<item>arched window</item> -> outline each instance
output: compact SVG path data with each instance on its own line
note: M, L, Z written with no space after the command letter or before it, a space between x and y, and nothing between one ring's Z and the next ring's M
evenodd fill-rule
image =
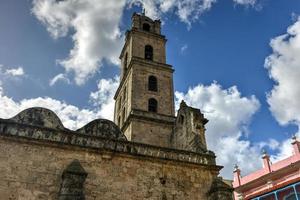
M157 100L153 98L150 98L148 101L148 111L153 112L157 112Z
M153 60L153 50L152 46L148 45L146 45L145 48L145 59L149 60Z
M149 76L148 79L148 90L151 91L157 91L157 78L154 76Z
M143 26L143 30L146 31L150 31L150 25L148 23L144 23Z

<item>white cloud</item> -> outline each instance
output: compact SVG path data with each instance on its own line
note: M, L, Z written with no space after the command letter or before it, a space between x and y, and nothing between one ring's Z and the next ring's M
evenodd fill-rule
M113 119L113 106L114 102L112 94L114 94L116 89L115 85L118 84L116 79L109 79L107 80L103 79L99 81L98 87L99 91L91 93L91 101L100 100L93 109L82 109L77 107L73 105L68 104L65 102L50 98L51 97L41 97L29 99L24 99L20 101L16 101L9 97L5 95L0 81L0 118L8 118L12 117L21 111L27 108L34 107L44 107L53 110L59 116L63 123L65 127L69 128L73 130L81 127L94 119L99 118ZM110 83L113 87L108 86L104 86L100 83Z
M1 79L0 81L0 96L4 95L3 94L3 89Z
M124 41L124 35L121 34L119 26L123 12L127 5L139 4L146 9L146 14L153 18L162 18L162 16L175 12L179 19L190 27L192 23L199 19L202 14L210 9L217 0L108 0L65 0L61 1L53 0L33 0L33 5L32 12L46 27L53 38L67 37L72 29L73 48L71 49L67 58L57 61L68 72L74 72L75 76L75 82L79 85L84 84L89 77L94 75L96 71L100 69L104 59L114 64L118 65L119 61L118 57ZM255 4L256 0L234 0L235 3L244 5Z
M22 67L18 67L18 68L7 69L5 72L5 74L13 76L21 76L25 74L23 68Z
M271 40L270 44L272 48L273 52L265 61L265 67L268 69L270 78L275 81L275 85L272 90L267 96L267 100L270 106L270 110L274 116L281 125L286 125L292 123L300 125L300 88L299 86L300 68L300 16L297 21L293 25L289 27L286 34L277 37Z
M247 139L249 133L247 129L252 117L256 113L260 106L259 102L254 96L246 97L242 97L236 86L224 90L218 83L213 83L209 86L199 85L188 89L187 93L175 92L177 109L181 100L183 99L190 105L201 109L201 111L209 121L207 125L206 137L209 149L213 150L217 156L217 164L223 165L224 167L221 174L226 178L232 179L232 173L234 164L238 164L244 176L262 167L261 151L266 148L272 150L276 153L270 156L273 163L292 155L293 151L290 137L283 141L278 141L272 138L261 142L253 142ZM298 132L298 139L300 136Z
M300 136L299 130L300 124L300 89L299 85L300 69L300 17L298 17L294 23L287 29L287 33L274 38L271 40L270 45L273 51L271 55L266 58L265 65L269 73L269 77L275 81L273 88L267 95L267 101L270 107L269 108L276 120L282 125L294 124L298 126L298 132L296 135ZM273 161L279 160L290 156L292 153L291 139L286 140L281 142L278 148L280 153L272 156Z
M277 148L280 151L277 154L273 155L271 155L271 160L273 163L284 159L292 155L293 155L293 148L291 144L291 139L289 138L285 140L281 142L280 142Z
M257 2L257 0L232 0L236 3L242 5L249 5L254 6Z
M241 96L236 87L232 87L226 90L222 89L220 85L214 83L209 86L199 85L193 88L190 88L186 94L176 92L177 105L180 99L184 99L191 105L200 108L205 115L210 121L207 126L207 135L208 146L217 153L217 162L225 167L222 173L225 177L232 178L232 167L234 163L237 163L244 174L247 174L255 169L262 167L261 162L260 153L263 148L268 148L278 153L271 155L272 162L276 162L292 155L293 151L290 137L282 141L278 141L272 138L266 141L254 143L246 139L242 139L241 136L247 136L247 126L251 118L260 105L254 96L246 98ZM270 44L273 51L271 55L266 58L265 65L269 73L270 78L274 80L275 84L272 90L268 93L267 98L271 111L275 118L281 125L296 124L298 128L297 136L300 137L299 126L300 128L300 89L298 81L300 74L300 17L298 17L294 24L287 29L287 33L279 36L272 39Z
M180 51L182 54L187 50L188 46L189 45L185 44L180 48Z
M179 19L183 22L187 24L189 29L193 22L197 21L202 14L210 10L215 3L217 3L217 0L129 0L130 4L141 5L146 11L146 15L147 15L153 18L157 18L162 17L162 15L175 12ZM258 0L232 0L236 4L255 7L257 4Z
M208 86L200 85L190 88L186 94L178 92L175 93L177 107L182 98L190 105L201 109L201 110L210 121L207 125L206 137L209 149L213 150L216 154L218 164L223 165L222 175L223 175L227 178L232 178L232 173L234 164L238 164L243 171L243 173L248 173L256 169L261 167L261 161L260 157L261 146L258 144L251 144L250 141L240 138L247 135L247 127L252 117L260 107L260 103L254 96L248 97L242 97L238 90L235 86L224 90L218 83L213 83Z
M154 0L156 1L150 0L130 0L129 2L132 4L140 4L146 11L146 15L151 17L155 19L160 17L164 14L170 13L174 11L181 21L187 24L190 29L190 27L192 22L196 21L204 12L210 10L213 4L217 2L217 0Z
M49 81L49 85L51 86L55 85L58 81L62 81L68 84L70 84L70 80L65 76L67 75L60 73L62 74L59 74L54 77Z
M113 117L114 106L115 102L113 98L117 89L119 85L119 77L115 76L114 79L101 79L98 83L97 88L98 86L98 90L96 92L92 92L90 95L90 99L94 106L96 106L100 108L99 114L105 118L111 119L112 121Z
M47 0L34 0L32 11L41 22L46 26L52 37L57 38L66 36L71 28L75 31L72 37L75 46L70 51L68 58L57 61L64 67L67 72L71 71L75 73L75 80L78 85L82 84L99 69L104 58L115 64L119 63L118 55L120 53L123 42L123 38L120 33L119 24L125 4L125 0L112 0L108 1L104 0L85 0L73 1L67 0L63 1Z

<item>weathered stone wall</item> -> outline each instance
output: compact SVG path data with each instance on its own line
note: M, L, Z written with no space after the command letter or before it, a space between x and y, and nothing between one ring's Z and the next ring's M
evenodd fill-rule
M180 108L176 119L175 130L171 138L171 144L172 148L180 149L197 152L201 152L207 149L206 145L205 134L205 125L208 121L200 111L201 110L187 106L183 100L180 105Z
M152 64L143 59L133 58L128 69L126 78L123 78L117 93L116 104L115 117L114 121L119 125L129 140L132 141L155 145L161 145L164 147L170 147L170 137L174 128L174 117L175 113L174 108L173 78L172 77L173 71L170 65L160 65L152 66ZM138 121L142 123L138 125L131 125L131 118L135 109L146 112L152 117L146 119L143 113L135 118L145 119ZM158 86L158 91L156 92L148 90L148 76L153 75L157 78ZM148 98L155 98L158 103L157 113L148 112ZM160 115L164 115L170 119L161 119ZM126 86L126 98L124 98L124 89ZM160 120L160 123L155 123L154 120ZM155 126L150 127L151 123ZM173 122L172 126L169 125ZM119 123L119 117L121 122ZM120 99L122 103L120 104Z
M157 113L165 115L174 116L174 104L173 75L173 69L165 67L154 66L146 61L140 60L135 60L132 67L133 72L132 79L133 84L132 89L132 109L138 109L148 111L148 98L155 98L158 102L158 106ZM152 75L157 78L158 90L157 92L151 91L148 90L148 77Z
M99 199L104 200L151 199L155 200L160 199L165 195L167 199L191 199L207 200L206 195L216 174L207 168L190 164L182 164L174 162L136 157L103 151L93 152L82 149L63 147L56 147L44 144L36 144L20 142L20 140L7 140L0 138L0 193L1 199L20 199L28 200L43 199L56 199L60 188L62 171L75 159L78 159L85 170L88 174L85 183L85 196L87 200Z
M153 61L155 62L162 63L166 63L166 52L165 48L166 40L163 36L159 35L155 35L148 32L138 31L132 30L131 32L133 41L132 42L132 55L135 57L143 58L143 60L145 56L144 49L146 45L151 45L153 48Z
M131 102L132 104L132 70L128 69L127 74L127 76L121 81L124 81L120 85L118 89L118 94L116 97L114 113L114 122L120 127L122 127L129 114L132 107ZM124 110L125 108L125 112L124 114Z
M170 140L171 134L173 130L173 124L169 124L165 123L147 120L137 119L133 119L132 122L132 127L133 131L132 132L132 136L131 140L134 141L140 141L144 143L149 144L155 145L163 147L170 147ZM139 130L143 130L144 131L139 131Z
M144 199L154 200L161 199L199 199L204 200L211 199L211 195L222 195L217 187L212 187L221 167L216 165L214 152L207 151L199 153L184 151L137 143L129 142L115 124L107 120L94 120L76 131L71 131L63 127L59 119L52 111L41 108L32 108L22 112L13 118L6 120L0 119L0 199L20 200L51 199L68 200L99 199L103 200Z

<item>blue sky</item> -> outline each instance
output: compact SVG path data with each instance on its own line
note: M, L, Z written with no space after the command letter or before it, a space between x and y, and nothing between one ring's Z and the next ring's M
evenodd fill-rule
M298 127L300 123L300 103L296 102L300 95L300 88L297 82L297 75L300 75L300 44L299 40L300 34L300 0L171 0L163 1L125 0L105 1L86 0L70 1L38 0L32 1L0 0L0 93L0 117L5 118L11 117L22 109L33 106L42 106L51 108L58 114L66 126L73 129L78 128L88 121L98 117L111 118L113 106L112 96L118 84L119 69L118 64L118 56L124 41L124 33L130 26L132 13L141 11L145 6L147 15L156 18L161 18L163 22L162 32L167 38L167 62L175 67L174 80L177 104L183 98L192 106L199 107L210 120L207 132L208 144L217 154L219 163L225 166L224 176L230 178L234 163L238 163L245 174L261 167L260 152L262 148L268 149L274 160L282 158L291 153L288 143L293 134L298 134ZM250 159L252 164L246 163ZM285 33L287 38L282 38ZM272 38L274 43L270 45ZM265 64L267 57L269 62Z

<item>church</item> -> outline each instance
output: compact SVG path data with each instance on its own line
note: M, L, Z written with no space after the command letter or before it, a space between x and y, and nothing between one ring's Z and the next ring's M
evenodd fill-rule
M174 103L173 67L166 62L166 38L161 32L161 20L153 20L143 14L133 13L131 29L126 32L125 43L120 55L121 65L120 84L115 94L114 122L104 119L97 119L75 131L65 128L55 113L50 110L38 107L26 109L10 119L0 119L0 199L6 200L44 200L48 199L71 200L176 200L232 200L232 188L218 176L222 166L217 165L215 153L207 149L205 137L205 125L208 121L200 110L189 106L183 100L176 115Z

